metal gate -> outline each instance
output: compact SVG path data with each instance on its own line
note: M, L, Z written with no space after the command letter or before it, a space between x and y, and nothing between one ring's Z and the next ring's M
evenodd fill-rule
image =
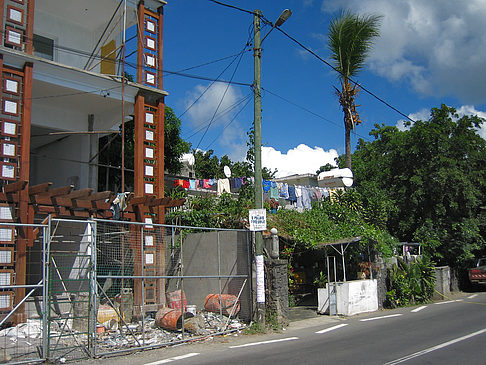
M46 303L42 300L46 293L45 278L47 274L45 268L47 258L45 254L48 240L48 234L47 225L22 224L10 223L0 223L0 291L0 363L10 363L14 364L43 362L46 358L47 338L47 318L42 314L46 312ZM16 275L17 261L21 259L16 252L14 243L20 238L25 239L29 237L28 244L26 241L26 265L22 270L26 275Z
M33 226L0 223L0 236L4 225L14 237L28 228L35 233L27 252L27 278L25 283L16 286L14 269L0 269L0 326L5 329L0 330L0 363L64 362L116 353L170 345L240 330L252 319L250 241L247 230L218 229L97 220L76 220L49 218L46 224ZM10 262L15 265L14 248L0 245L0 261L7 258L7 253L11 253Z
M85 358L93 355L93 342L95 334L95 315L96 302L94 260L96 233L96 223L92 221L81 221L57 219L50 219L49 224L50 237L47 249L47 290L46 294L48 323L47 358L51 361L63 361Z

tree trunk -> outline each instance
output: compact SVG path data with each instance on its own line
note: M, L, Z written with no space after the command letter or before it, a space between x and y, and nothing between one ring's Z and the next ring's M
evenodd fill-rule
M351 129L348 124L349 123L345 123L345 163L347 168L351 169Z

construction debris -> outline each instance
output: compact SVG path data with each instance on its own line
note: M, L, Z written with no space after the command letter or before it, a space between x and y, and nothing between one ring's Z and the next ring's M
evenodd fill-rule
M180 328L172 330L161 328L158 324L155 318L148 317L143 321L129 324L130 330L125 326L121 326L117 329L110 329L105 326L105 332L98 334L97 346L100 353L140 346L147 346L168 345L184 340L192 340L202 336L206 336L231 330L241 330L246 326L236 319L232 319L228 317L213 313L202 311L195 316L186 318L182 329L182 321Z

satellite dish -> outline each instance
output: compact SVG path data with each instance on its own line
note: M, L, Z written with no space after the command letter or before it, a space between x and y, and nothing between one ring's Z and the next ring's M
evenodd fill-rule
M223 169L224 173L227 178L230 178L231 176L231 168L230 170L229 166L225 165Z

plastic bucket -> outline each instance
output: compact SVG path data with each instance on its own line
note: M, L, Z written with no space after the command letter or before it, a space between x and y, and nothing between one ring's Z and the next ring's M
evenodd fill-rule
M210 294L206 297L204 305L205 309L209 312L220 313L220 310L224 315L231 316L229 315L235 316L239 312L240 308L240 303L235 295L225 294Z
M157 311L155 319L157 325L162 328L172 330L178 330L182 328L182 318L186 319L194 316L193 314L188 312L184 313L184 317L183 318L180 311L172 308L163 307Z
M181 291L182 290L177 290L175 291L166 293L167 304L169 308L181 310L181 292L182 292L183 304L183 311L185 312L186 310L187 302L186 298L185 293Z
M195 305L187 305L187 312L193 314L195 316L197 312L197 306Z

